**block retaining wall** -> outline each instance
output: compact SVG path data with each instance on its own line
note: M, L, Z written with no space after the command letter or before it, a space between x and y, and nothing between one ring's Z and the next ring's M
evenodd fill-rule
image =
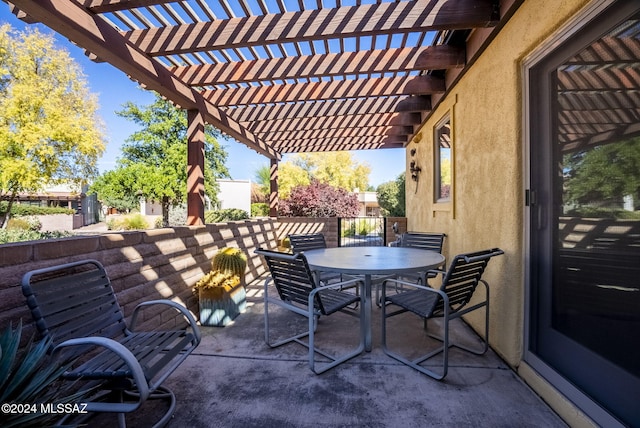
M259 247L275 249L279 241L291 233L304 233L321 232L325 234L329 246L337 246L337 219L285 218L280 219L266 218L262 219L224 223L116 233L0 245L0 328L4 329L10 322L14 325L21 319L26 329L23 337L30 337L33 330L31 315L27 309L20 285L21 278L27 271L90 258L100 261L105 267L126 317L130 316L134 307L141 302L154 299L168 298L186 305L198 319L199 312L197 295L193 293L192 287L210 268L210 260L220 248L228 246L241 248L248 255L247 283L251 283L265 274L265 269L259 256L253 253ZM140 327L169 328L176 324L171 311L156 309L144 314Z

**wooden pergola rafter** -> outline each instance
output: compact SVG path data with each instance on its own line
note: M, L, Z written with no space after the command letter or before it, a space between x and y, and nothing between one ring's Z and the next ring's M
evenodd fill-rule
M394 1L332 0L328 1L244 0L6 0L17 16L28 22L41 22L85 49L91 59L110 63L147 88L155 91L189 113L192 141L188 169L193 175L202 170L191 162L202 163L200 122L212 124L233 138L271 159L273 178L277 176L277 163L282 154L300 152L373 149L404 147L449 88L464 72L465 66L476 58L523 0L400 0ZM192 178L188 191L197 193L193 201L203 198L202 178ZM201 207L189 213L190 222L197 223L203 215Z

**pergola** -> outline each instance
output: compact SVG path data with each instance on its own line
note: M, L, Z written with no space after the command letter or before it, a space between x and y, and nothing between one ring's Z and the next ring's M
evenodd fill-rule
M27 22L41 22L84 49L93 60L111 63L145 88L153 90L188 112L188 224L202 224L204 217L204 123L208 123L271 160L271 214L275 215L277 207L277 163L284 153L378 149L404 147L448 90L474 61L517 8L523 0L412 0L408 1L314 0L11 0L10 5L17 16Z

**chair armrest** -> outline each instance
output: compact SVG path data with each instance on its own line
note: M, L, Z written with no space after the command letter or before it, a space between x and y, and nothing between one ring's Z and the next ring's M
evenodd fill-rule
M436 275L442 274L440 275L445 275L447 271L444 269L431 269L426 271L427 274L432 273Z
M448 311L449 303L449 299L446 293L438 289L433 288L428 286L420 285L412 282L400 280L400 279L393 278L391 279L386 279L382 284L382 296L384 300L386 293L387 283L390 282L395 284L399 284L437 294L444 300L444 306L446 311Z
M196 339L196 346L201 342L201 334L195 319L191 313L182 305L167 299L160 299L158 300L153 300L141 303L136 306L133 312L130 325L130 330L134 331L139 310L144 307L155 305L165 305L175 309L183 315L187 319Z
M320 291L325 289L336 288L344 289L354 287L363 282L361 278L352 278L347 280L339 282L333 283L320 287L316 287L312 293L315 294L318 292L316 290Z
M66 347L82 346L85 347L89 345L105 348L105 352L112 352L118 356L130 369L139 394L139 399L137 403L116 403L94 402L87 402L86 411L105 412L130 412L135 410L149 397L150 393L149 387L143 370L138 361L130 350L118 342L110 338L93 336L95 337L76 338L67 340L57 345L52 352L52 356Z
M346 288L350 288L358 285L359 284L363 284L363 281L360 279L349 279L351 280L344 281L323 286L314 288L309 294L308 301L309 315L311 316L313 312L314 304L314 299L316 295L321 291L326 289L337 288L345 289Z

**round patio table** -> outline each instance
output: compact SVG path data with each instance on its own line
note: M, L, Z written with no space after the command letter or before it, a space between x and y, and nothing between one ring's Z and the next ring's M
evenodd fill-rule
M418 272L436 268L444 264L445 258L438 252L414 248L398 247L343 247L309 250L304 252L310 268L319 271L328 271L365 277L362 291L364 319L363 324L365 328L365 349L370 352L371 346L372 275L392 275L406 273Z

